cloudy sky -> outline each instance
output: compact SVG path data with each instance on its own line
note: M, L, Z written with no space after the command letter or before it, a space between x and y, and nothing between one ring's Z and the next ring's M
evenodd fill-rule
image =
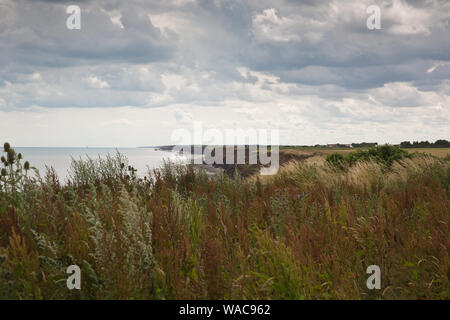
M0 138L17 146L130 146L170 144L173 131L179 128L193 129L193 121L202 121L204 128L227 129L279 129L281 144L344 143L370 141L397 143L404 140L423 140L450 139L450 0L304 0L253 1L235 0L136 0L62 1L0 0ZM369 30L366 25L368 5L377 4L381 10L381 30ZM74 4L81 8L81 30L68 30L66 7Z

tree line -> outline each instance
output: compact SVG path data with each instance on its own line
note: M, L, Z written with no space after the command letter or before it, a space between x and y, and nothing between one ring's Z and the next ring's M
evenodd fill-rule
M443 148L450 147L450 142L447 140L443 139L439 139L434 142L424 141L418 142L420 141L413 141L412 143L409 141L405 141L401 142L399 146L402 148Z

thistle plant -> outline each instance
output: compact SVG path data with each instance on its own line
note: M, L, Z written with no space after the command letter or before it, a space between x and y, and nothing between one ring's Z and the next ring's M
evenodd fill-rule
M9 165L13 165L15 162L16 158L16 154L14 149L10 148L7 152L7 162Z
M28 185L31 181L28 175L28 171L35 168L30 166L30 164L27 160L22 166L23 155L15 151L7 141L3 146L3 150L6 154L0 158L3 165L0 176L0 190L3 190L10 200L14 201L16 203L20 202L19 201L18 197L22 196L21 192L25 190L27 183Z

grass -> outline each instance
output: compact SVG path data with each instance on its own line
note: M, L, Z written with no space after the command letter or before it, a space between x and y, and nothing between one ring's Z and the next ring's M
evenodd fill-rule
M450 155L450 148L404 148L403 150L410 152L408 153L412 153L416 152L429 154L434 156L442 158L449 157Z
M17 156L5 158L0 186L0 299L449 299L449 221L450 169L448 161L424 154L396 161L386 170L385 165L371 160L357 163L341 170L324 162L290 161L274 176L230 177L224 174L211 178L193 166L177 166L169 163L148 175L145 179L138 178L123 156L119 154L101 160L73 161L69 183L62 186L53 170L49 170L44 176L35 175L32 167L25 167ZM66 267L76 263L82 270L81 290L68 290L66 286ZM381 266L381 290L368 290L366 268L373 264Z
M355 150L366 150L369 148L360 148L356 149L348 148L334 148L312 147L287 147L283 148L280 148L280 154L282 150L283 151L296 152L294 151L312 154L314 153L319 154L326 155L334 153L339 153L345 155L352 152L355 152ZM424 153L432 155L440 158L444 158L450 155L450 148L400 148L410 153Z

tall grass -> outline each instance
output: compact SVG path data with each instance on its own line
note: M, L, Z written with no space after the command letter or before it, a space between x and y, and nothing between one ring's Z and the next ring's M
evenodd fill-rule
M211 178L195 167L166 164L143 179L138 178L123 156L118 154L104 159L73 160L68 181L64 186L50 168L43 177L30 174L17 157L5 162L0 184L0 298L6 299L450 299L449 278L449 195L450 162L422 155L393 162L390 169L372 160L357 163L343 170L327 163L319 165L292 161L276 175L244 179L237 175L233 178L223 175ZM82 290L68 290L66 286L66 267L76 263L82 270ZM369 290L366 286L366 268L373 264L381 266L382 290Z

